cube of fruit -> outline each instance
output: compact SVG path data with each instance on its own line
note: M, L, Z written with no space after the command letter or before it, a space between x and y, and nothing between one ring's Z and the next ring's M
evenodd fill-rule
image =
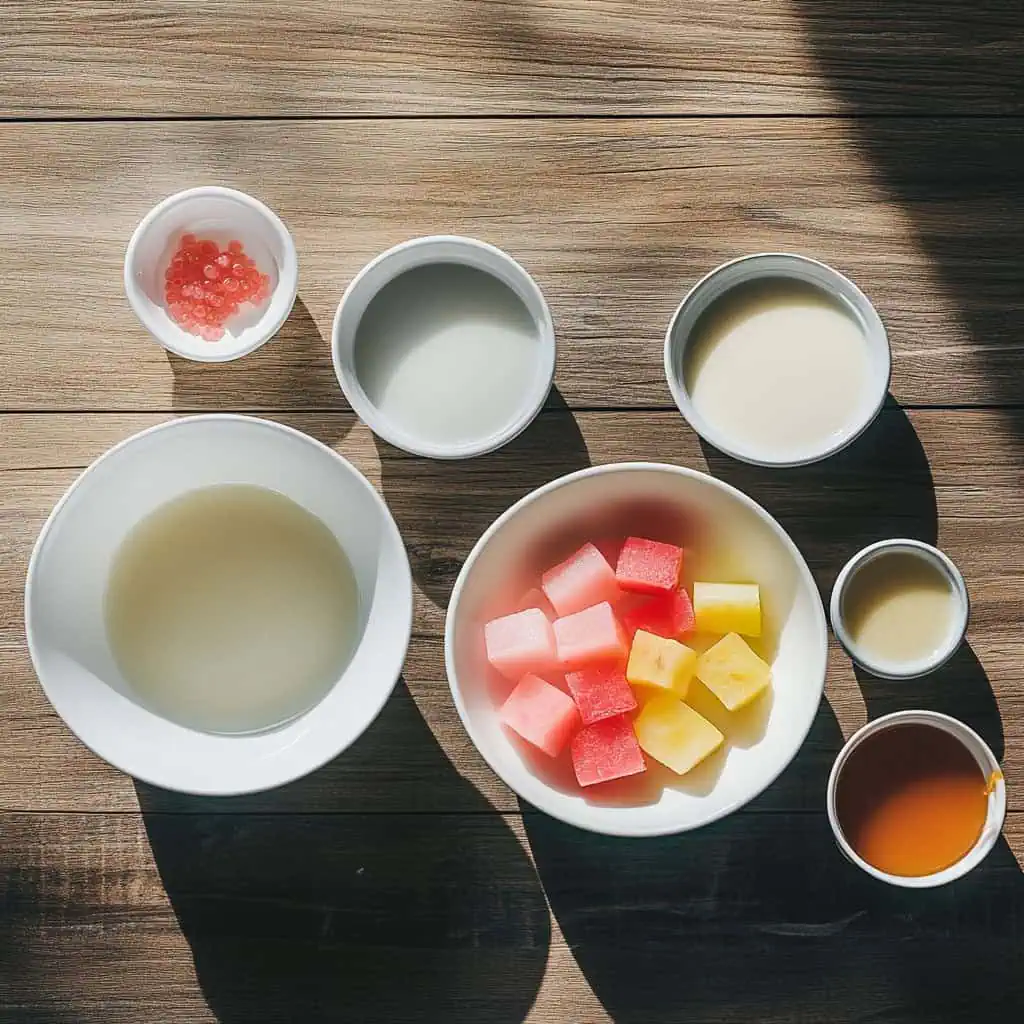
M683 775L720 747L724 740L723 734L710 722L694 710L670 694L661 694L649 701L637 717L633 726L642 750L678 774Z
M581 724L577 705L569 695L535 675L527 674L519 682L500 709L501 721L525 740L553 757L558 755Z
M605 601L615 601L620 593L613 568L594 544L588 542L567 559L543 574L541 583L543 591L559 616L569 615Z
M626 678L632 684L660 688L674 693L681 698L685 696L694 674L697 660L696 652L675 640L657 636L644 630L638 630L634 636L626 670Z
M628 653L628 640L609 603L603 602L573 614L556 619L553 625L558 661L565 672L597 664L624 664Z
M622 614L622 621L628 635L632 638L639 629L666 638L677 639L693 630L694 616L692 604L686 590L676 589L668 594L649 597Z
M487 622L484 629L487 658L494 668L509 679L517 680L527 673L549 671L557 666L557 652L552 624L540 609L532 608Z
M725 634L732 632L747 636L756 637L761 636L761 611L758 584L738 584L695 582L693 590L693 603L696 631L703 633Z
M599 721L580 730L572 740L570 748L573 766L579 784L583 787L645 772L646 764L628 715L621 715Z
M624 590L643 593L668 594L678 588L684 550L674 545L636 537L627 537L619 555L615 572L619 586Z
M634 710L638 704L620 666L604 666L586 669L568 674L565 681L579 710L583 725L589 725L603 719Z
M771 670L769 665L757 655L737 633L730 633L702 654L697 661L696 674L701 681L721 702L730 711L739 709L752 701L769 686L771 679Z

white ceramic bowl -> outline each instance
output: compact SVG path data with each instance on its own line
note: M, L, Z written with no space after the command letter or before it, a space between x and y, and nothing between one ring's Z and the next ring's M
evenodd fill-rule
M877 542L866 547L853 556L839 573L831 594L829 609L833 629L837 638L850 657L860 666L879 678L894 680L913 679L935 671L951 659L963 642L968 627L970 607L968 591L963 576L949 557L933 546L920 541L904 538L895 538ZM947 642L930 655L920 660L897 665L878 661L859 647L847 628L844 612L844 597L849 584L858 571L880 556L892 552L900 552L916 556L932 564L948 581L954 606L953 619Z
M946 884L965 875L980 863L992 849L1001 832L1006 812L1006 786L1000 766L992 751L976 732L958 720L936 712L921 710L909 710L890 714L868 723L850 737L834 762L828 782L826 803L830 823L838 846L847 859L875 878L892 885L907 888L930 888ZM849 844L839 822L836 806L836 792L842 771L852 752L869 737L888 728L910 724L926 725L941 729L959 739L975 758L984 778L989 780L988 810L985 823L975 845L960 861L941 871L926 876L898 876L879 870L860 857Z
M651 836L687 831L721 818L752 800L780 774L798 751L814 719L823 692L827 651L827 627L818 591L806 563L785 531L764 509L735 488L694 470L663 464L625 463L584 470L558 479L525 497L496 520L473 549L456 582L447 614L445 644L447 674L454 701L470 737L495 772L526 801L561 821L597 832L627 836ZM773 692L733 718L727 727L729 746L683 778L652 765L643 780L616 793L580 790L563 764L531 752L500 725L497 707L511 688L487 664L483 639L484 622L516 609L517 599L536 582L539 574L587 540L631 533L678 541L688 549L684 578L757 581L761 585L765 629L763 652L773 664ZM730 716L719 705L718 721Z
M760 253L737 258L716 268L695 284L677 308L667 328L664 351L664 364L667 381L680 412L697 433L717 449L734 458L751 464L769 467L789 467L810 464L826 458L845 448L864 432L881 410L888 391L891 369L891 354L885 327L867 296L850 280L830 266L807 257L788 253ZM730 437L700 414L691 399L685 381L685 354L694 328L704 312L719 298L738 285L770 278L784 278L812 285L836 299L861 326L869 349L870 382L859 412L840 433L821 446L809 448L797 457L768 458L764 453L752 450Z
M129 303L143 325L164 348L184 358L204 362L221 362L239 358L259 348L278 332L291 311L297 293L298 269L296 248L288 229L274 212L256 198L231 188L207 186L182 191L161 201L140 221L127 247L124 266L124 285ZM171 319L164 302L164 273L183 234L190 232L215 241L223 247L232 239L238 239L260 270L271 278L271 298L257 307L245 305L227 324L223 338L212 343L182 329Z
M502 447L525 430L543 407L553 381L557 356L553 322L543 293L528 272L501 248L468 237L435 235L412 239L383 252L363 268L348 286L337 308L332 334L332 358L337 379L352 408L373 432L391 444L410 453L437 459L461 459L482 455ZM460 444L441 443L412 433L388 417L372 402L358 376L356 364L356 339L360 321L371 302L383 288L400 275L415 268L441 264L457 264L480 270L501 282L517 296L533 322L538 342L538 356L532 380L519 397L518 410L502 429Z
M397 682L411 632L412 591L410 567L399 532L381 497L352 465L321 443L291 428L245 416L211 415L169 421L125 440L100 457L69 488L43 526L30 560L25 595L26 632L33 665L48 699L72 731L99 756L138 779L166 788L194 794L225 795L269 789L303 776L345 750L373 721ZM255 734L224 736L195 731L161 718L137 702L115 664L106 636L103 599L111 562L126 533L149 512L178 495L197 488L228 483L257 485L282 493L321 519L336 537L353 566L360 599L359 639L346 669L326 696L306 713L280 727Z

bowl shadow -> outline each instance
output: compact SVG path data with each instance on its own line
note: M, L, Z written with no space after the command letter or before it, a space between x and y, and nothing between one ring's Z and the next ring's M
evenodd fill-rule
M902 710L925 709L942 713L958 719L974 729L989 746L998 760L1002 760L1005 748L1002 720L996 699L983 667L969 644L964 643L947 663L936 671L918 679L895 681L880 679L855 665L854 670L871 719Z
M759 1021L974 1023L1002 1012L1017 1016L1024 1005L1024 954L1016 940L1024 904L1024 878L1004 839L972 874L941 890L916 892L884 886L849 864L838 851L824 813L757 813L756 805L693 833L641 842L586 834L524 807L525 826L552 911L597 997L617 1024ZM830 728L839 743L838 727L833 717Z
M374 436L380 458L382 491L406 542L414 578L427 597L439 608L445 609L459 571L479 537L493 521L520 498L553 479L590 466L589 455L580 428L557 388L553 388L544 410L520 436L496 452L470 460L445 461L431 460L408 454Z
M752 496L786 529L805 557L826 602L836 576L849 558L869 543L891 537L908 537L935 545L938 531L938 517L932 476L925 451L907 415L890 395L876 421L850 446L825 461L808 466L786 469L760 468L729 458L701 438L702 450L710 472Z
M170 352L165 353L173 376L172 402L175 412L239 410L314 410L352 414L335 377L328 342L323 339L316 324L302 299L297 297L290 313L278 334L258 349L240 359L223 363L202 363L182 358Z
M135 785L154 859L182 932L192 949L198 985L220 1024L348 1021L493 1020L498 1024L518 1024L526 1015L543 978L550 938L550 919L538 879L514 830L455 772L402 684L379 719L350 751L307 779L271 792L242 798L209 799L169 794L139 782ZM396 799L387 786L394 777L406 780Z

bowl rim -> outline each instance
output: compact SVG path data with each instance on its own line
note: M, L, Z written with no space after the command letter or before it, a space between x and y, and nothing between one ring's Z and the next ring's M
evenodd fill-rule
M25 637L34 674L51 708L77 740L99 758L130 777L150 785L191 796L237 796L274 790L311 774L355 744L376 720L400 680L412 633L413 615L413 584L407 549L387 504L370 482L351 462L317 439L293 427L264 418L234 413L207 413L179 416L153 425L124 438L106 450L77 475L58 500L44 522L33 546L26 572L23 603ZM297 764L269 785L216 785L188 788L171 784L148 770L136 771L104 753L82 736L75 724L58 709L42 672L36 646L32 616L32 598L38 563L50 534L67 503L95 468L118 455L123 449L153 434L197 423L210 421L241 422L251 427L267 428L281 432L330 455L344 472L366 489L380 514L383 526L400 557L399 565L404 568L402 583L393 611L398 618L404 640L395 645L388 659L389 667L383 676L395 675L390 684L383 685L366 721L341 748L331 743L320 749L315 756ZM225 738L240 740L264 736L274 729ZM319 707L319 702L285 725L301 721Z
M278 333L292 311L298 290L298 257L294 240L286 225L274 211L259 199L238 189L217 185L202 185L182 190L164 198L149 210L136 226L126 247L123 265L123 281L126 297L135 315L148 332L162 347L183 359L205 363L229 362L250 354L265 344ZM165 210L189 201L208 197L226 199L246 206L255 211L269 226L281 245L284 256L278 274L278 281L265 315L266 324L248 343L208 353L184 350L152 314L147 303L140 298L141 289L134 274L139 244ZM271 310L278 305L277 313L270 318Z
M832 589L829 601L829 616L834 634L846 654L860 667L878 678L892 681L911 680L930 674L948 663L955 655L965 639L970 619L970 598L964 577L950 557L934 545L910 538L887 538L868 545L854 554L840 570ZM860 649L847 628L843 607L843 600L851 582L859 571L869 563L889 552L910 553L938 569L948 581L956 603L956 615L947 642L930 657L907 663L903 668L874 661Z
M488 454L506 445L527 429L545 405L553 384L557 361L557 341L549 305L539 284L524 266L503 249L474 237L449 234L433 234L407 239L377 254L359 270L346 287L336 309L331 329L331 353L334 372L344 396L357 414L377 436L407 453L437 460L461 460ZM518 415L501 432L475 441L458 444L447 444L425 440L398 427L375 406L366 393L353 366L350 373L344 363L340 334L352 297L367 277L379 267L417 250L422 250L415 262L392 273L374 292L369 302L399 276L418 267L454 263L473 268L492 277L509 288L533 315L517 288L474 257L489 257L501 264L529 295L539 314L538 335L541 350L538 356L536 384L524 395ZM352 330L353 352L350 357L346 347L345 357L354 362L354 342L358 327L358 320ZM443 256L437 251L446 248L452 251Z
M464 563L453 588L446 615L444 644L446 673L450 692L463 726L477 750L494 773L519 797L540 811L566 824L599 834L629 838L644 838L679 834L698 829L726 817L750 802L766 790L792 762L804 744L819 710L825 687L828 655L828 627L824 609L815 580L799 548L778 521L754 499L737 488L707 473L691 468L667 463L632 461L588 467L562 476L530 492L497 517L477 541ZM717 487L739 501L769 525L793 557L800 577L814 596L813 607L821 666L816 700L808 705L810 712L798 730L799 739L787 760L747 795L732 802L697 824L657 827L624 827L613 824L599 826L586 818L540 806L524 796L496 765L480 742L457 683L454 647L455 615L469 574L483 550L498 531L523 508L545 495L589 477L621 473L649 471L671 473Z
M991 748L975 730L960 720L936 711L921 709L908 709L887 714L866 723L853 733L836 756L830 771L826 789L826 809L836 846L847 860L876 879L896 887L912 889L924 889L942 886L966 875L987 857L1001 834L1006 814L1006 786L1001 767ZM883 871L861 857L850 844L839 821L836 799L839 779L852 753L871 736L902 724L921 724L940 729L955 737L972 754L991 785L988 810L982 830L972 847L955 863L939 871L924 876L902 876ZM968 740L975 745L974 751L969 745Z
M892 366L891 344L884 324L873 303L854 281L827 263L795 252L770 250L741 255L719 264L699 278L685 294L671 315L666 329L663 351L663 363L666 380L678 410L700 437L723 453L739 461L765 468L792 468L810 465L827 459L848 447L864 434L882 411L891 384ZM732 442L698 412L692 401L674 354L677 323L684 312L716 278L734 268L748 264L746 276L727 286L726 291L753 280L779 276L805 280L798 275L784 271L768 272L759 266L768 261L782 261L812 268L830 283L815 282L816 286L853 307L864 322L866 341L870 349L881 356L880 371L871 371L871 391L878 390L876 398L853 429L821 449L797 458L769 458L757 455ZM855 301L842 298L841 288L849 289ZM689 341L688 335L681 345L684 350Z

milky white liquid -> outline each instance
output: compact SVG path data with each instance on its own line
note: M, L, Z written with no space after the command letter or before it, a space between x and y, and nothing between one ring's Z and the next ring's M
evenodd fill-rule
M448 445L466 444L499 433L517 418L537 376L540 345L537 327L525 306L513 291L491 275L463 265L440 264L411 269L387 284L373 299L361 318L355 341L355 371L371 403L395 426L419 440Z
M341 674L354 646L358 620L358 596L352 567L331 531L316 517L280 494L253 486L224 484L193 491L162 505L132 529L116 554L107 585L105 608L108 639L117 664L142 703L155 712L188 727L211 732L247 732L275 725L302 713L323 697Z
M875 663L895 666L920 661L937 655L948 642L954 623L955 599L948 578L932 562L911 553L895 551L878 555L853 574L844 592L842 612L847 629L858 650Z
M697 412L730 442L752 454L770 458L800 458L842 438L863 413L868 397L870 357L863 330L851 312L818 288L792 279L771 278L737 286L718 298L698 320L688 346L684 370L686 386Z

